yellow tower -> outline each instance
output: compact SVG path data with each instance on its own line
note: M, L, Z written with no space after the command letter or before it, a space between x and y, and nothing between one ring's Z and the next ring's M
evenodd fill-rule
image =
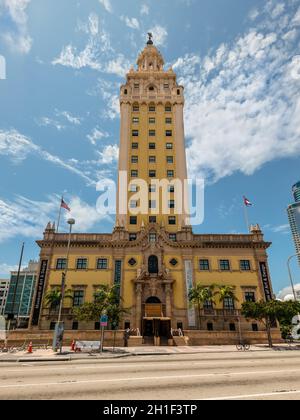
M177 84L176 73L171 69L164 71L164 59L153 43L151 33L145 48L140 55L137 62L137 70L131 69L127 76L126 84L121 87L120 103L121 109L121 125L119 171L120 176L117 212L117 225L124 228L130 232L139 232L143 226L154 223L166 227L168 232L175 233L181 230L188 222L186 215L186 206L184 200L184 182L187 178L187 169L185 147L183 110L184 106L184 88ZM128 196L124 193L128 190Z

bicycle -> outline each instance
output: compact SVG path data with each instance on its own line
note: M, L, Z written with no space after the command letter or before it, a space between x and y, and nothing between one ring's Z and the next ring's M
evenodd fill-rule
M245 343L238 343L236 347L238 351L249 351L251 347L249 344Z

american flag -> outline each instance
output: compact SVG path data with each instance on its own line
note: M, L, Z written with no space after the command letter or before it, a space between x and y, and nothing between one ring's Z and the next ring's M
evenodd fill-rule
M252 202L247 198L244 196L243 199L244 199L244 203L246 207L250 207L253 206Z
M70 208L62 198L61 203L61 208L63 208L68 211L70 212L72 210Z

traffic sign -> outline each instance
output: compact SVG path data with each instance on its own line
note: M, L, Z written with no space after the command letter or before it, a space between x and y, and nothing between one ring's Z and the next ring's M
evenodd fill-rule
M102 315L100 321L101 327L107 327L108 325L108 316L106 315Z

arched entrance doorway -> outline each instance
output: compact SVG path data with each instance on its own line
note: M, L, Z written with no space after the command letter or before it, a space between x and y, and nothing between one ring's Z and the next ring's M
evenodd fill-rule
M170 339L171 321L169 318L165 318L163 312L163 306L160 299L158 297L152 296L147 299L145 305L145 316L143 320L143 331L144 343L147 345L168 345L168 339Z
M158 274L159 272L159 265L157 256L153 255L149 257L148 262L148 272L151 274Z

